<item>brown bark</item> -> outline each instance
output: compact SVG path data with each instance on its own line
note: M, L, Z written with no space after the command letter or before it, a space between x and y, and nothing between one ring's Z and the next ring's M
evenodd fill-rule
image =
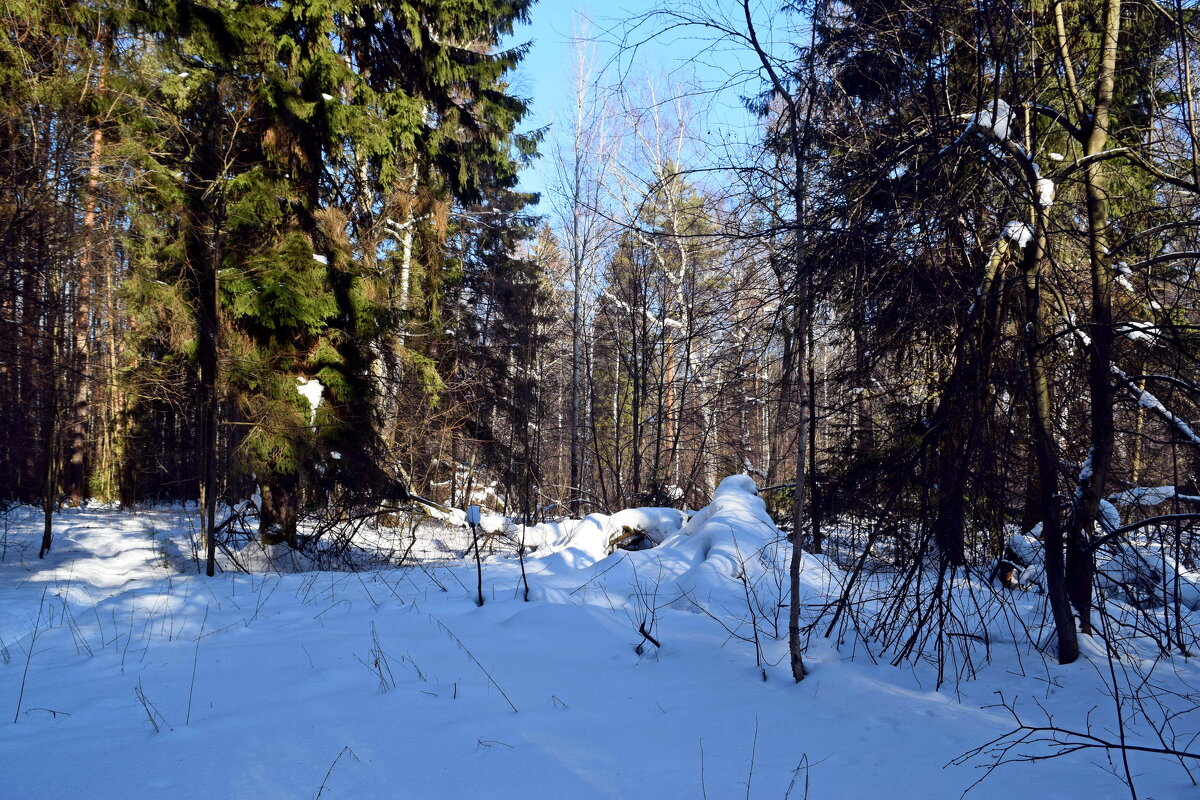
M97 245L96 226L101 159L104 138L102 118L93 119L87 185L85 195L81 251L78 268L76 302L72 321L73 373L72 409L66 434L68 448L63 471L64 488L71 506L79 506L85 497L88 468L88 421L91 414L93 382L91 336L92 324L92 282ZM105 90L110 56L113 45L112 32L102 30L99 37L102 41L100 62L95 89L100 96Z
M1095 567L1093 555L1088 545L1097 520L1100 503L1113 457L1114 435L1114 389L1111 378L1114 333L1112 310L1112 271L1107 238L1108 214L1105 167L1104 159L1096 158L1087 164L1084 175L1088 224L1088 243L1092 290L1088 378L1091 407L1091 448L1085 469L1081 472L1067 532L1067 591L1079 616L1082 633L1091 634L1092 583ZM1096 81L1094 114L1085 144L1085 157L1097 157L1105 150L1109 136L1110 112L1114 94L1117 48L1121 22L1121 0L1108 0L1104 8L1104 38Z
M1039 225L1036 241L1026 250L1024 264L1026 311L1025 341L1026 361L1029 377L1029 407L1033 449L1037 465L1037 503L1040 510L1047 592L1058 640L1058 657L1061 664L1073 663L1079 657L1079 644L1068 598L1063 557L1064 544L1058 505L1058 460L1053 439L1050 386L1044 351L1046 339L1042 314L1041 257L1046 244L1044 226Z
M260 510L260 541L264 545L286 544L293 548L298 547L299 487L299 476L294 473L284 474L277 473L266 478L261 487L262 506Z

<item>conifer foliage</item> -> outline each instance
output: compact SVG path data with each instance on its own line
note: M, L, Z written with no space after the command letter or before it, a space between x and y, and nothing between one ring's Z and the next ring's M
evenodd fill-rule
M120 485L123 500L202 497L210 527L217 496L261 492L261 539L297 545L297 517L308 502L405 500L410 493L387 449L396 438L399 383L433 363L403 333L419 323L421 287L437 285L449 234L448 217L469 205L506 218L532 199L512 192L521 160L533 153L534 140L516 133L527 104L509 91L505 78L525 54L523 48L501 49L501 39L527 18L532 0L394 1L315 0L213 4L181 0L119 7L111 3L4 4L7 31L0 57L5 85L59 93L51 109L70 125L25 115L19 104L40 99L6 92L5 219L28 227L29 211L8 204L24 180L45 185L39 196L59 218L52 252L41 234L44 265L25 263L4 295L6 325L37 317L10 364L26 358L26 369L5 368L7 396L48 421L23 463L12 453L20 444L5 436L5 496L57 492L62 433L54 404L71 393L56 375L55 359L70 356L71 337L91 321L58 299L87 301L74 285L88 280L76 250L86 223L80 201L56 196L87 193L87 181L65 178L88 153L71 147L89 125L89 112L72 110L72 96L95 94L99 57L122 51L108 70L108 113L110 146L122 154L96 171L102 184L127 187L99 212L112 238L108 273L122 289L105 323L127 329L119 372L127 411ZM56 140L72 163L58 167L34 146L40 135ZM94 376L94 356L84 352L75 375Z

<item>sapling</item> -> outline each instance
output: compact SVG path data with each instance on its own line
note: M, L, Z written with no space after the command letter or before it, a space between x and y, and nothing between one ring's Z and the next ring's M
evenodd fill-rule
M478 528L480 521L480 509L478 505L469 505L467 511L467 520L472 533L472 547L474 551L477 570L477 605L481 607L484 603L482 583L481 551L478 534Z
M524 590L523 595L524 602L529 602L530 596L529 585L525 565L524 556L526 548L525 544L526 532L526 526L523 521L522 526L521 537L518 550L520 565L521 576Z
M659 575L653 586L653 591L648 593L642 584L636 570L636 562L630 561L633 570L635 585L634 597L638 602L638 611L633 620L637 623L637 632L643 637L635 647L635 653L640 656L644 654L645 650L644 646L646 642L653 644L656 649L661 649L662 645L658 638L654 634L654 629L657 624L657 612L662 606L656 603L662 580L662 565L659 563Z
M9 527L9 519L10 507L7 500L2 503L4 520L3 525L3 537L0 541L0 561L4 561L7 555Z
M803 773L804 779L802 800L808 800L810 784L810 770L812 765L809 763L807 754L803 753L796 767L792 772L792 778L788 786L784 796L784 800L790 800L791 794L797 783L801 773Z
M759 731L759 719L757 715L755 717L755 726L753 738L747 778L746 783L745 799L749 800L751 793L751 785L754 772L755 763L757 748L757 742Z
M93 651L91 647L75 619L74 615L69 606L64 605L64 615L73 638L77 655L85 651L89 658L94 655Z

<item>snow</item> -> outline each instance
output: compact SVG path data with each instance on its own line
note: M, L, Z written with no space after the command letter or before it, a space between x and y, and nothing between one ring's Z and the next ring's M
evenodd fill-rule
M1120 369L1115 365L1110 365L1110 371L1122 382L1135 398L1140 406L1145 409L1153 412L1173 428L1181 436L1192 444L1200 445L1200 437L1195 432L1189 423L1176 415L1165 407L1157 397L1135 383Z
M1122 526L1122 522L1119 511L1113 503L1102 498L1099 501L1099 520L1103 530L1111 531Z
M1133 273L1127 263L1119 261L1113 264L1115 273L1116 280L1121 287L1132 294L1137 292L1130 279Z
M1030 244L1034 239L1035 233L1034 229L1028 224L1014 220L1007 222L1002 232L1002 237L1011 241L1019 248L1024 248Z
M967 131L978 131L995 139L1002 142L1007 140L1011 132L1012 112L1009 106L1004 100L997 99L986 104L984 108L970 116L967 123Z
M610 515L594 513L580 520L546 523L528 527L524 531L525 546L532 548L543 557L553 554L564 554L575 565L594 564L613 553L614 541L627 536L631 543L636 537L629 534L638 533L650 544L659 544L670 535L680 530L684 521L683 513L675 509L646 507L622 510Z
M684 323L666 316L658 317L651 313L649 309L644 307L636 310L627 303L606 290L599 293L623 311L635 316L640 313L647 322L655 326L662 328L670 327L681 330L686 327Z
M1028 534L1015 534L1009 537L1006 542L1007 548L1012 551L1021 562L1027 565L1032 565L1042 560L1042 545L1037 537L1040 533L1040 524Z
M1055 198L1056 187L1054 181L1048 178L1039 177L1036 185L1038 196L1038 202L1041 207L1048 208L1052 206Z
M1186 502L1200 502L1200 496L1181 494L1175 486L1165 485L1166 486L1143 487L1136 487L1116 493L1109 498L1114 504L1129 506L1154 506L1176 497Z
M329 262L327 257L323 255L314 253L312 256L313 260L323 265L328 265Z
M1124 321L1116 324L1116 330L1130 340L1152 342L1156 339L1159 328L1154 323L1138 321ZM1127 280L1122 276L1118 276L1118 281L1125 285L1127 289L1132 289Z
M1084 637L1085 659L1062 668L993 632L990 664L978 665L978 679L934 690L934 670L923 662L898 670L852 646L814 636L805 656L811 675L798 685L790 679L779 617L790 551L748 476L723 480L709 505L686 520L678 510L642 508L527 529L540 548L523 559L534 602L522 602L520 560L504 550L483 561L485 606L475 607L475 563L447 554L407 566L352 572L196 575L191 549L198 544L195 508L69 510L55 516L55 545L44 561L36 558L41 516L26 507L8 513L0 573L0 710L8 717L0 731L7 797L170 797L174 800L257 797L597 798L754 797L801 797L807 780L814 797L956 797L983 775L978 762L950 764L957 756L1010 730L1013 720L995 705L998 691L1035 717L1037 699L1065 726L1112 728L1103 646ZM1003 767L970 792L974 798L1009 798L1015 786L1036 786L1037 797L1122 797L1106 756L1097 752ZM1141 797L1183 798L1195 792L1179 769L1158 756L1131 754ZM835 592L844 575L830 559L804 554L801 575L805 620ZM609 552L605 533L634 522L661 544L648 550ZM418 527L422 548L434 553L436 538L465 536L463 530L432 521ZM1002 601L1019 607L1023 625L1043 606L1041 595L1014 592ZM1197 666L1179 658L1161 681L1197 681ZM763 660L750 641L750 603L756 602ZM641 626L661 642L661 649L642 639Z
M315 424L315 417L323 395L324 387L317 378L306 379L301 376L297 376L297 390L308 402L310 406L310 425Z

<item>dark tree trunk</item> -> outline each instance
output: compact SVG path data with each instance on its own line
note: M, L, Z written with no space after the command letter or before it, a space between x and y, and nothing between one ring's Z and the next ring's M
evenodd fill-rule
M1040 256L1045 246L1045 235L1040 226L1036 242L1026 250L1024 267L1026 288L1026 318L1025 343L1029 382L1030 421L1038 475L1038 505L1040 509L1047 593L1057 634L1059 663L1066 664L1074 662L1079 657L1079 643L1068 597L1063 556L1063 540L1058 499L1058 463L1053 436L1050 388L1044 352L1045 342L1041 313Z
M265 478L261 487L262 507L260 511L260 541L264 545L286 544L293 548L298 547L298 527L300 493L299 488L299 477L296 473L284 474L277 474Z

